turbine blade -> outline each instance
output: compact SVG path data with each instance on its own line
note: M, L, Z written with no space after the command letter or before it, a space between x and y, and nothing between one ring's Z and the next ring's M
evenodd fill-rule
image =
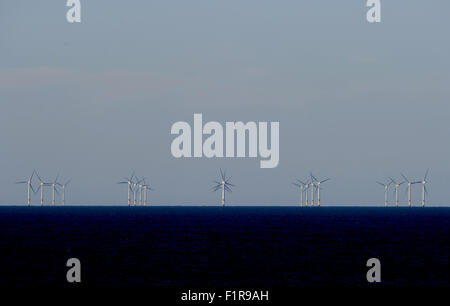
M40 182L42 182L42 180L40 176L39 176L37 172L36 171L36 176L37 176Z
M426 181L428 174L430 169L428 168L426 172L424 177L424 181Z
M408 177L407 179L406 176L404 176L401 172L401 176L405 179L405 181L409 183Z
M41 188L41 185L39 185L39 186L34 192L33 190L34 194L38 193Z

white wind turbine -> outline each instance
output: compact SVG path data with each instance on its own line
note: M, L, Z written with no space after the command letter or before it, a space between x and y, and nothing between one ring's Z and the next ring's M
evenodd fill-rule
M136 196L137 191L137 187L140 182L136 176L135 175L136 180L133 183L133 198L134 206L136 206L137 202L137 194Z
M150 185L146 183L145 182L143 186L144 196L144 206L148 205L147 204L147 195L148 191L153 191L154 189L150 187Z
M139 190L138 188L139 200L139 206L142 206L144 197L143 195L145 183L145 178L143 178L138 182L138 186Z
M412 185L421 183L421 181L410 182L408 178L402 174L401 174L402 176L408 184L408 190L407 188L408 196L408 206L411 207L411 187Z
M426 188L427 178L429 171L429 169L428 168L423 179L421 183L422 185L422 207L426 206L425 205L425 198L427 194L428 196L428 192Z
M128 206L131 206L131 192L133 192L133 187L132 187L134 183L133 181L134 175L134 171L130 177L131 178L124 178L125 181L122 181L117 184L126 184L128 185L127 192Z
M320 192L321 188L320 185L325 182L331 179L328 178L321 181L317 181L316 183L317 187L317 206L320 206Z
M385 207L389 206L388 205L388 192L389 186L390 186L392 182L390 182L387 184L382 183L377 181L377 185L378 184L384 187L385 191Z
M31 204L31 199L30 190L32 190L34 194L35 193L34 189L31 182L32 182L32 179L35 173L35 171L34 169L30 177L28 177L28 179L24 181L19 181L15 183L18 184L27 184L27 205L30 206Z
M214 192L215 191L221 190L222 192L222 206L226 205L225 204L225 191L232 192L230 187L234 187L234 186L230 181L231 177L226 178L226 172L222 172L221 168L220 171L220 175L221 173L220 181L214 181L214 182L216 185L212 188Z
M51 183L47 183L43 182L41 178L36 171L36 176L37 176L40 182L39 188L35 191L38 192L40 189L40 201L42 207L44 204L44 187L47 186L51 186Z
M316 188L317 192L317 206L320 206L320 185L325 182L331 179L328 178L320 181L311 173L310 173L312 189L312 194L311 192L312 198L312 206L314 203L314 188Z
M310 174L311 180L310 184L311 192L311 200L310 198L311 203L311 207L315 206L314 205L314 188L316 187L315 182L316 179L315 178L312 174L311 172Z
M62 184L58 184L61 186L62 190L62 206L66 205L65 204L65 187L71 182L70 178L67 182L66 180L66 183Z
M299 187L300 191L300 205L302 208L303 204L303 195L304 189L306 184L303 182L297 179L297 182L291 183L294 185L298 187Z
M308 193L310 186L310 184L308 180L307 180L304 187L305 197L305 206L308 207Z
M56 202L55 199L55 193L58 193L57 188L58 185L60 185L57 181L59 177L59 174L58 174L55 179L54 182L50 183L50 184L52 188L52 204L54 207Z
M391 182L394 184L395 188L395 203L397 208L399 205L399 187L407 181L403 181L399 183L397 183L394 179L390 178Z

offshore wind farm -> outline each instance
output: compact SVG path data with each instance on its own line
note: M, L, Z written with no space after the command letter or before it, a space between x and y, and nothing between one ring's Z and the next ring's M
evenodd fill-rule
M313 287L354 288L416 287L450 287L450 144L447 140L450 132L450 38L450 1L381 1L356 1L224 1L107 1L13 1L0 1L0 287L22 287L28 297L28 288L52 287L113 287L144 287L145 301L153 303L151 291L217 289L262 289L291 288L295 293L295 305L307 301L303 294ZM330 291L321 290L313 299L318 300ZM294 304L277 302L273 293L274 305Z
M405 175L400 174L404 181L398 182L389 176L386 183L378 181L376 183L384 188L384 207L392 206L399 207L400 203L399 188L406 183L405 194L408 198L406 203L408 207L412 207L411 190L414 185L421 184L422 196L420 206L425 207L426 200L428 193L426 186L430 169L427 169L422 180L414 181L411 182ZM60 194L59 187L61 190L61 204L63 207L66 203L66 188L72 180L70 179L63 184L58 181L59 173L53 181L47 182L43 181L37 172L33 170L31 175L26 180L20 181L16 181L15 184L26 184L26 201L25 205L30 206L32 195L40 192L40 205L44 207L44 187L50 187L51 195L51 205L56 206L56 197ZM318 180L311 171L305 180L296 179L292 184L299 189L299 207L308 207L321 206L321 185L330 180L330 178ZM139 178L133 171L130 177L125 177L116 184L126 185L126 192L127 206L147 206L148 202L148 193L154 190L145 177ZM221 195L220 205L225 207L225 196L227 192L231 194L232 188L236 186L231 183L231 177L226 176L226 171L219 169L220 174L219 179L213 181L214 185L212 191L220 191ZM390 186L394 187L393 203L389 203L389 191ZM33 186L33 177L37 177L38 181L38 186ZM316 206L314 204L316 198ZM214 207L214 204L209 205Z

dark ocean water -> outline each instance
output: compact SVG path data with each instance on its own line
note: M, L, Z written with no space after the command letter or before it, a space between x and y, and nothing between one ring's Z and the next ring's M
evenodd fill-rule
M82 266L82 285L127 285L199 287L223 286L244 287L290 287L331 285L366 286L366 261L373 256L381 260L383 285L426 285L449 286L450 208L343 208L203 207L0 207L0 286L29 285L66 286L66 259L73 257L80 258Z

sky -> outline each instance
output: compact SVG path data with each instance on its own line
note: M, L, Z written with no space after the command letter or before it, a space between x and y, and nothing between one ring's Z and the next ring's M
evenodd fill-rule
M26 199L25 186L13 184L28 177L35 168L44 180L51 181L59 172L61 182L72 179L66 195L68 204L126 204L126 186L116 184L135 170L138 177L146 177L155 190L148 195L151 205L219 205L221 194L211 192L212 181L218 179L219 168L226 169L236 187L227 198L229 205L298 205L300 192L291 184L294 179L305 179L311 170L317 178L330 178L321 191L322 205L383 205L385 190L374 182L385 181L390 176L400 180L400 172L415 180L420 180L429 167L429 203L436 206L450 205L450 144L448 140L450 129L450 17L450 2L443 0L419 1L382 1L381 23L371 24L366 21L365 1L268 1L264 0L102 1L81 1L81 23L67 23L65 1L36 1L6 0L0 2L0 204L23 204ZM260 169L259 158L204 158L176 159L171 155L170 146L174 137L170 132L172 124L178 121L193 123L193 113L202 113L204 121L280 122L280 162L276 169ZM419 204L420 188L414 185L412 201ZM400 194L403 206L407 198L403 187ZM51 194L46 189L46 203ZM40 202L37 194L32 203Z

